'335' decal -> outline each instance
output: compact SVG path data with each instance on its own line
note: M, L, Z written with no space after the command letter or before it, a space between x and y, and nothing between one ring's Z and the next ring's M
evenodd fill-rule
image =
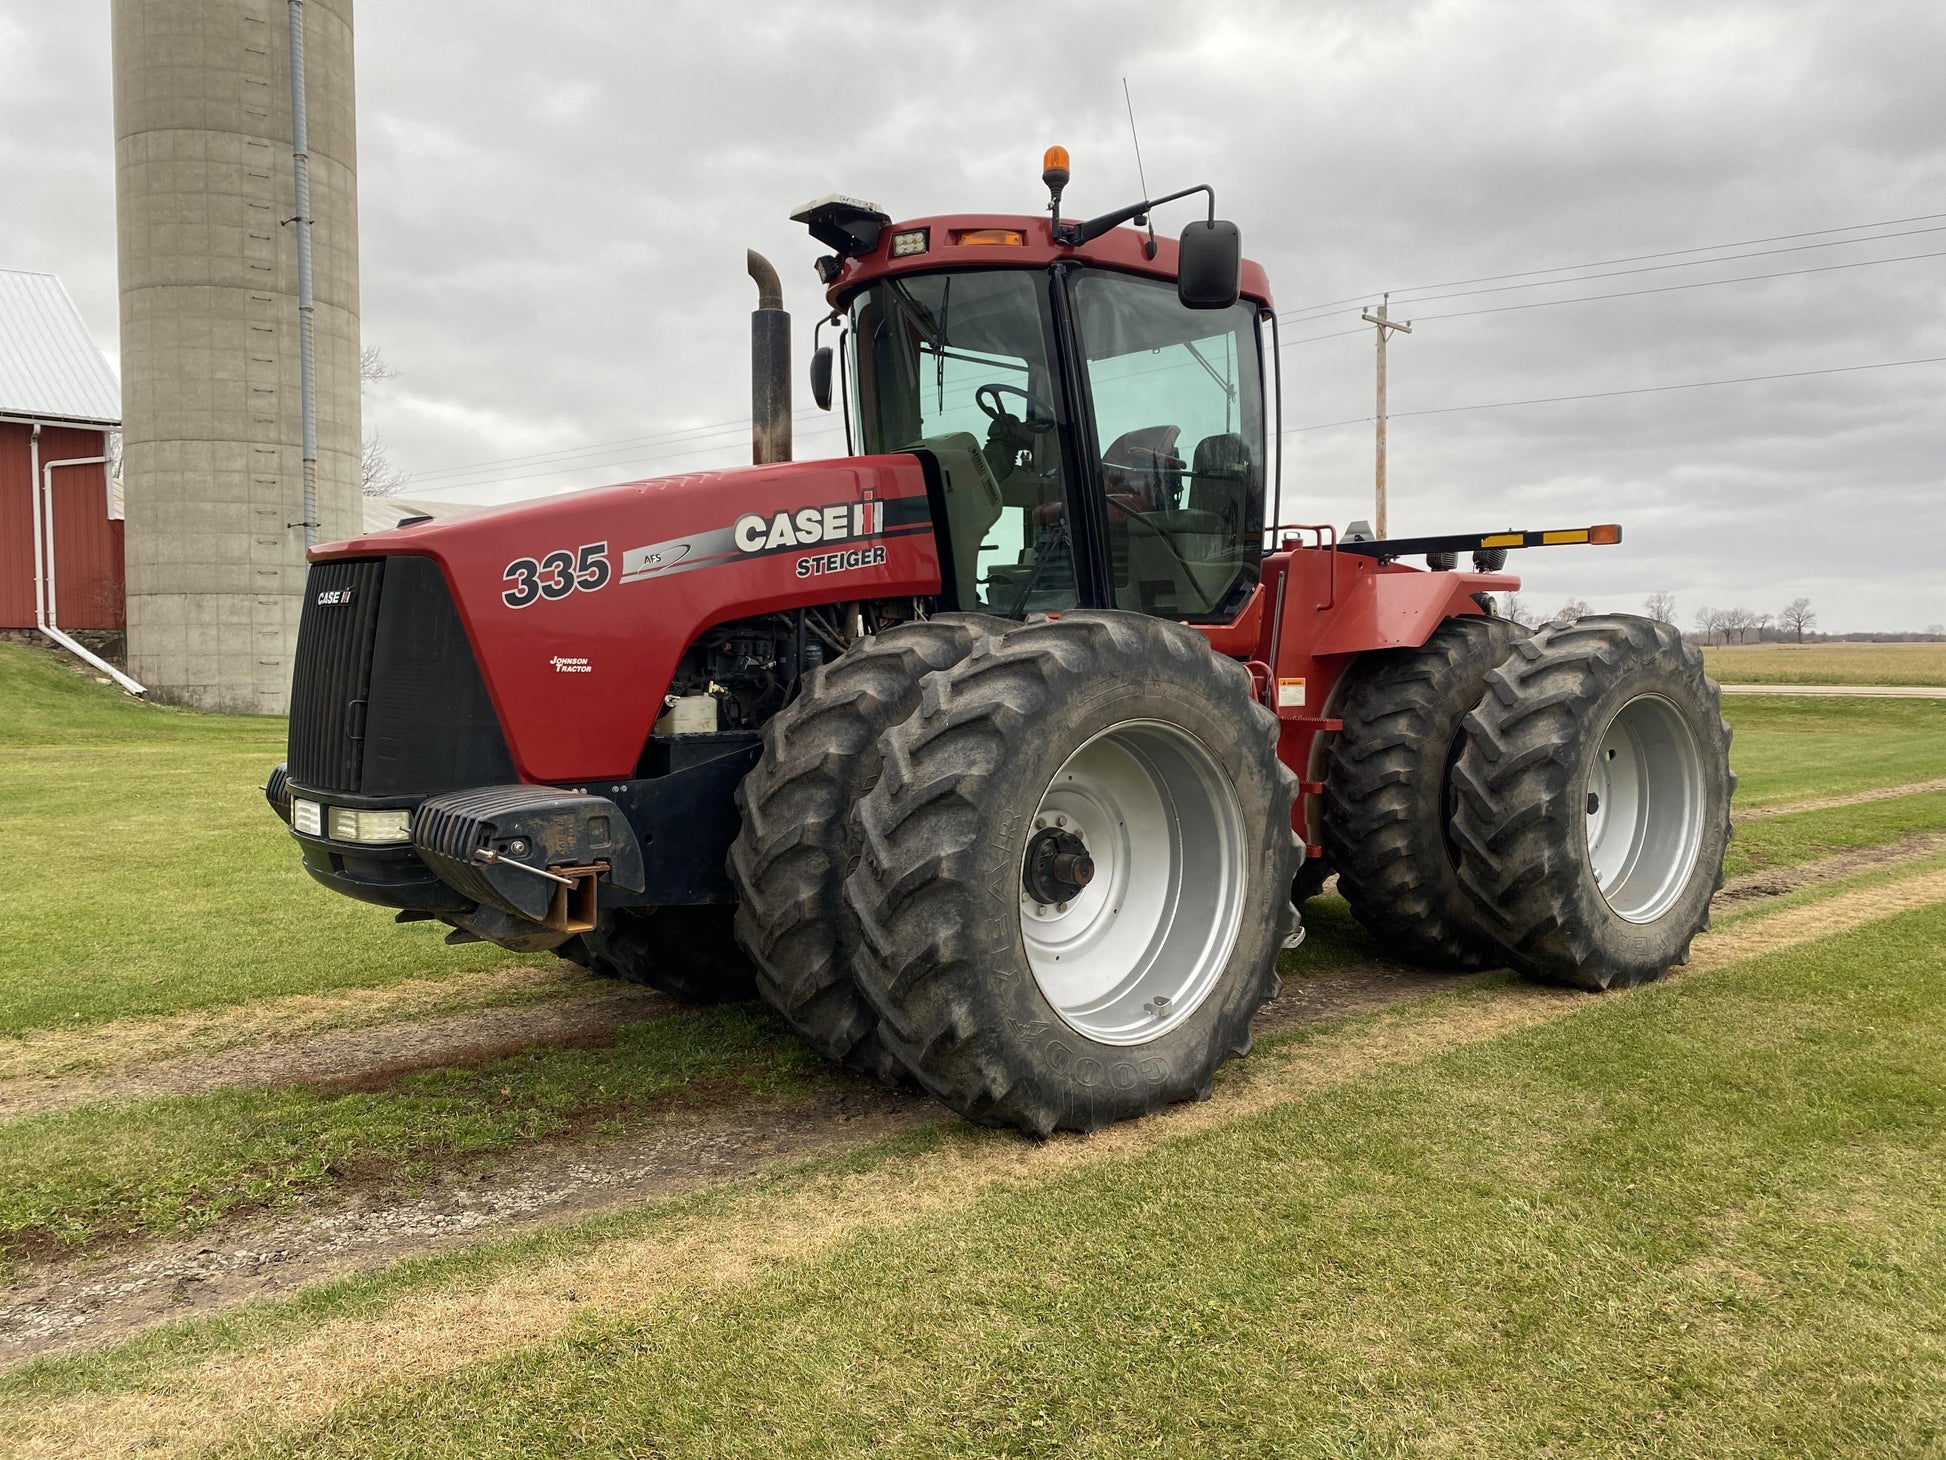
M611 576L607 541L580 546L577 550L555 550L538 559L524 557L507 564L502 580L510 586L501 595L504 603L515 609L525 608L542 599L555 600L564 598L577 591L595 591L607 584Z

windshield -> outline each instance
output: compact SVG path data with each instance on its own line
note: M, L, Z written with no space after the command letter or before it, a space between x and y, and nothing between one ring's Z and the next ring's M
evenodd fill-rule
M925 449L940 463L959 605L1007 613L1073 607L1078 600L1065 514L1057 422L1061 420L1047 349L1046 276L1017 270L994 270L885 279L864 288L849 304L863 450L873 454Z
M1073 287L1075 318L1087 364L1107 508L1115 604L1122 609L1194 620L1227 619L1240 607L1259 578L1264 522L1264 397L1254 305L1242 301L1226 311L1189 311L1168 284L1102 272L1080 275Z

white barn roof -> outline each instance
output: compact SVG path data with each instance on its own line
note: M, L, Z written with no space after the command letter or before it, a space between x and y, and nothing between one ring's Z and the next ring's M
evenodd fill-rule
M57 275L0 269L0 414L108 426L121 423L120 385Z

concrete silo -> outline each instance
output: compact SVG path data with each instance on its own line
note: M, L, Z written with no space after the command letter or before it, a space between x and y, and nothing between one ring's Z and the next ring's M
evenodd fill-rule
M306 526L291 69L293 24L301 24L307 116L315 339L316 499L310 532L317 542L351 536L360 529L360 358L352 0L112 0L122 359L129 669L160 699L245 713L284 711L304 579Z

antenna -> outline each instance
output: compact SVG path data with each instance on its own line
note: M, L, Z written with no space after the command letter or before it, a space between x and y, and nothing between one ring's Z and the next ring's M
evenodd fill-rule
M1125 75L1122 79L1127 110L1131 128L1131 136L1138 168L1138 181L1145 199L1149 196L1140 152L1139 135L1137 131L1128 81ZM1148 238L1144 246L1145 256L1151 260L1156 257L1157 247L1151 219L1146 214L1134 220L1148 226Z

